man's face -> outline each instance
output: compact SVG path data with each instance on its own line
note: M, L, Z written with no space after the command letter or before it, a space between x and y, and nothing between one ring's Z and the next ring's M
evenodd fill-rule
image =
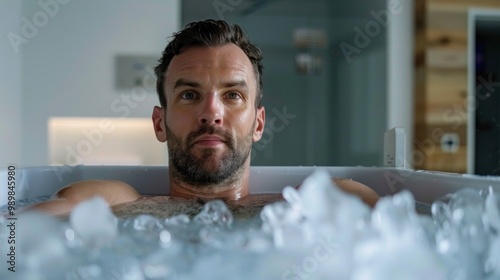
M232 175L238 175L245 164L249 165L251 146L253 141L258 141L261 137L264 126L265 115L264 108L255 109L255 101L257 94L257 82L251 62L240 48L232 43L216 47L190 47L173 58L167 70L164 87L167 103L166 108L154 108L153 117L157 138L161 141L167 141L171 167L182 180L192 185L199 186L218 183L230 180Z

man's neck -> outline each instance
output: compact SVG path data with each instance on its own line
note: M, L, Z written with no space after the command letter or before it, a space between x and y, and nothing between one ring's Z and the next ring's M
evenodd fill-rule
M194 186L182 181L174 176L172 176L172 172L170 172L170 196L179 197L190 198L215 199L222 199L228 201L234 201L245 197L249 194L248 190L249 180L249 166L244 166L235 176L221 183L202 186Z

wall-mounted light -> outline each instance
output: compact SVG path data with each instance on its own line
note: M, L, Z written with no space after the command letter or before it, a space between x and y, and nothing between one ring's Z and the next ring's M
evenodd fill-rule
M295 57L295 64L297 73L304 75L308 75L312 74L317 75L321 73L323 68L323 60L320 55L316 54L306 53L298 53Z
M168 154L166 144L157 141L153 129L151 119L147 118L118 118L82 117L53 117L48 120L48 136L49 164L54 165L76 165L80 164L91 165L167 165Z
M327 46L327 38L326 33L323 29L301 28L296 28L293 33L293 38L294 46L299 49L307 49L316 48L325 49Z
M324 63L323 62L323 58L321 54L315 52L315 50L327 48L327 39L326 32L321 29L299 28L294 30L293 35L293 44L299 51L295 57L295 67L298 74L305 75L317 75L322 73Z

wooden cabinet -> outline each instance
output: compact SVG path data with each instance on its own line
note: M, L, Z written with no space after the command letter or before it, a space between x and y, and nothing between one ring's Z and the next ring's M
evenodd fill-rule
M467 139L468 113L472 105L468 98L468 83L468 8L500 8L500 1L496 0L416 0L415 5L416 20L415 41L415 135L413 163L415 169L436 170L441 171L463 173L467 172ZM444 134L458 136L458 148L451 152L442 147L456 143L442 142Z

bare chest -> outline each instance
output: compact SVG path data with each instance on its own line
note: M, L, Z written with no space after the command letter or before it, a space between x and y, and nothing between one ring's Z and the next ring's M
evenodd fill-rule
M166 196L155 196L153 197L143 197L135 201L117 205L112 208L114 214L119 218L124 218L144 214L149 214L161 218L166 218L182 214L186 214L192 218L201 211L206 201L196 198L190 199ZM263 194L259 195L253 195L237 201L226 202L226 204L233 214L234 218L241 219L252 218L259 214L264 206L271 203L282 199L281 194Z

